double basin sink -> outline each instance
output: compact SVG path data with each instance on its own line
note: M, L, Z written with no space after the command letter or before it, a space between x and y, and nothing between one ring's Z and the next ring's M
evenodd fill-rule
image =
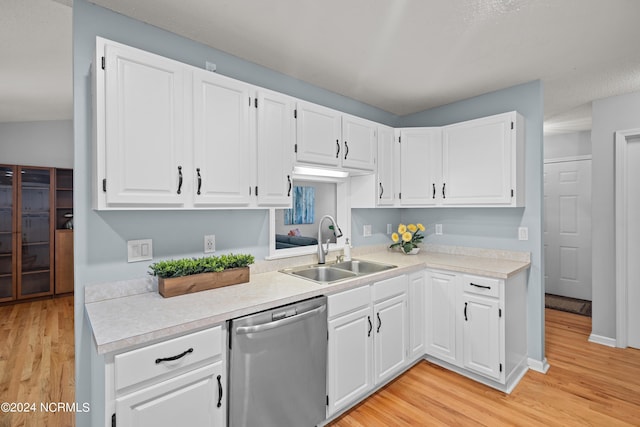
M339 281L362 276L392 269L398 266L354 259L352 260L328 264L314 264L280 270L281 272L313 281L317 283L328 284Z

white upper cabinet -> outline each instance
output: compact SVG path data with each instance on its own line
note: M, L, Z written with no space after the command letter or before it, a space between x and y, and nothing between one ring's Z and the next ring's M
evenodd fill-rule
M292 98L273 92L260 89L256 93L257 105L257 122L256 127L257 149L257 178L258 182L257 193L258 204L272 206L287 206L291 204L293 156L292 154L295 136L295 124L293 116L294 102Z
M451 125L443 128L442 158L443 170L442 204L450 205L479 205L524 206L524 128L524 120L518 113L511 112Z
M187 155L184 127L184 70L181 64L150 53L120 45L103 45L101 50L97 52L96 89L103 102L96 106L102 113L97 124L97 143L101 161L94 169L96 202L106 206L147 206L151 205L180 206L185 203L184 172Z
M377 150L378 154L377 169L377 205L393 205L395 201L394 170L394 162L396 158L396 145L394 135L394 129L383 126L378 126L377 141Z
M296 160L300 162L339 167L342 148L340 141L341 137L341 117L340 112L311 103L298 101L296 111L296 133L297 137L295 150L296 154Z
M249 85L206 71L193 69L193 139L194 155L192 177L194 188L194 205L248 205L250 201L250 177L248 170L254 166L249 163Z
M348 115L342 115L342 141L343 145L342 152L342 166L346 168L350 168L373 171L375 168L377 143L376 136L377 131L375 123L356 117Z
M376 137L376 123L363 119L345 114L319 105L298 100L295 115L296 119L296 143L295 148L296 162L300 163L333 167L340 167L365 171L375 171L377 142Z
M400 174L400 205L434 205L438 202L437 193L441 180L441 128L418 128L408 129L400 129L400 155L401 159Z

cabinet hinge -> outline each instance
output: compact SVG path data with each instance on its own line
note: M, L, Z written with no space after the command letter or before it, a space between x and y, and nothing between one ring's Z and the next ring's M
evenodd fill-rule
M502 317L502 309L499 309L499 317Z
M499 371L502 372L503 368L503 366L501 362L499 365Z
M104 71L106 68L106 61L104 55L101 59L101 66Z
M511 196L513 199L514 195L514 191L515 190L511 189Z
M111 427L116 427L116 415L117 414L113 413L111 419Z
M252 189L250 185L249 187L249 194L251 197L252 193Z
M329 398L327 394L326 397L326 405L329 406Z
M294 153L297 153L298 148L297 144L298 143L294 144Z
M511 124L511 128L513 131L514 127L514 123L512 120Z
M106 178L102 180L102 188L103 192L106 192L107 191L106 188L107 183Z
M255 108L258 108L258 99L256 98L254 98L254 102Z
M294 109L294 119L297 119L297 109Z
M249 102L249 106L251 106L252 102L251 104L251 97L248 98Z

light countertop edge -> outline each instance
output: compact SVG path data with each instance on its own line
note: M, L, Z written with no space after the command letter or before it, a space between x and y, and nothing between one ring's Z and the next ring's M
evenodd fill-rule
M324 285L275 271L251 275L250 282L171 298L162 298L151 285L146 287L151 291L85 303L85 311L92 328L94 341L98 354L113 353L152 343L209 327L231 319L322 295L328 295L403 274L408 274L427 268L506 279L529 268L531 262L489 257L484 257L425 251L417 255L409 256L393 251L382 250L377 252L359 255L354 258L397 265L397 268L328 285ZM118 283L118 288L122 288L122 283Z

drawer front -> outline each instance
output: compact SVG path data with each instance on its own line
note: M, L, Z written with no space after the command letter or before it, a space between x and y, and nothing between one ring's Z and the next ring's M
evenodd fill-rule
M503 282L499 279L496 279L478 276L466 275L462 275L461 279L462 281L462 287L464 292L480 295L489 296L498 298L500 295L500 283Z
M387 299L394 296L402 294L407 292L408 284L408 279L407 275L400 275L402 276L395 277L374 283L373 288L373 300L376 302Z
M121 354L114 356L115 376L115 389L119 390L146 380L179 370L207 359L218 357L222 353L223 345L222 325L212 328ZM173 358L176 360L162 360Z
M365 306L368 306L370 302L370 285L364 286L348 290L337 294L327 296L328 314L328 318L332 318L338 315L344 314Z

